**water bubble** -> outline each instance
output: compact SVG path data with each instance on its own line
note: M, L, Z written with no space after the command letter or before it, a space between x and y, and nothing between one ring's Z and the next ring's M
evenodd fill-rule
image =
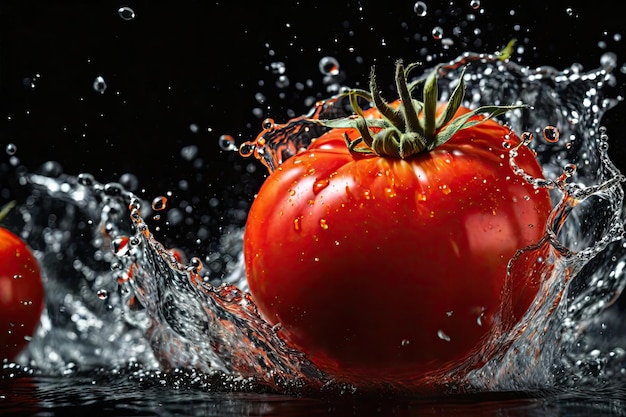
M129 7L125 6L118 8L118 14L123 20L128 21L134 20L136 16L134 10Z
M437 26L433 28L431 32L432 36L435 40L439 40L443 38L443 28L439 26Z
M545 140L551 143L555 143L559 140L560 136L560 132L559 132L558 128L557 128L553 126L546 126L543 131L543 135Z
M335 76L339 74L339 64L338 60L333 57L327 56L320 59L319 64L319 69L322 74L327 75Z
M163 196L158 196L153 199L153 200L151 204L152 209L156 211L160 211L165 209L167 205L167 197Z
M126 173L121 175L119 181L122 186L131 191L136 191L139 186L139 180L135 174L130 173Z
M93 89L97 92L103 95L107 88L107 85L105 79L101 76L97 76L94 81L93 84Z
M17 150L17 146L13 143L10 143L6 145L5 150L7 154L11 156L15 154Z
M219 145L222 150L227 151L236 151L237 147L235 143L235 139L230 135L226 134L219 136L218 143Z
M420 17L422 17L426 16L427 12L427 5L422 1L416 1L413 7L413 10L416 15Z

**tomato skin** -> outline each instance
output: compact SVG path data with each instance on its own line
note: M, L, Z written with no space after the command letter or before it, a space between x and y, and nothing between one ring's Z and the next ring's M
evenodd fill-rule
M355 383L411 381L416 384L431 376L447 372L480 350L481 343L498 320L509 260L517 250L540 240L552 206L547 189L536 189L511 171L504 140L519 144L519 139L507 128L494 121L487 121L456 133L449 141L429 152L404 159L376 156L354 156L348 151L342 134L347 133L352 140L360 136L356 130L334 129L317 139L307 150L285 161L264 183L251 208L244 236L245 265L250 289L262 315L271 323L280 323L283 337L336 379ZM499 318L503 326L515 323L528 308L538 290L536 282L513 285L524 290L510 295L515 306L509 317ZM527 173L540 178L542 171L530 149L521 146L516 161ZM374 110L367 117L379 117Z
M28 343L28 338L33 335L39 323L44 304L44 290L39 266L33 254L22 239L6 229L0 227L0 258L2 262L0 269L0 361L4 359L14 360Z

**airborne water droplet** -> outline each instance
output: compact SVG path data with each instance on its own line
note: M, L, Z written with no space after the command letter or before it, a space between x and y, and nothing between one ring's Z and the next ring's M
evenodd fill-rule
M103 95L107 88L107 85L105 79L101 76L97 76L94 81L93 84L93 89L97 92Z
M108 291L104 289L101 289L97 291L97 297L102 300L106 300L107 299L109 295Z
M551 143L555 143L559 140L560 136L560 132L559 132L558 128L557 128L553 126L546 126L543 131L543 135L545 140Z
M416 1L413 7L413 10L416 15L420 17L422 17L426 16L427 12L427 5L422 1Z
M8 145L7 143L5 150L7 154L11 156L15 154L17 150L17 146L15 144L11 143L9 143Z
M437 26L433 28L431 33L434 39L439 40L441 40L443 37L443 28L439 27L441 26Z
M339 74L339 63L337 59L333 57L327 56L320 59L319 64L319 68L320 72L324 75L328 75L335 76Z
M167 197L163 196L158 196L153 199L153 200L151 204L153 210L158 211L164 210L166 208L167 204Z
M227 151L237 151L237 147L235 143L235 139L230 135L226 134L219 136L218 143L219 145L222 150Z
M121 18L126 21L130 21L134 19L136 15L135 14L134 10L129 7L125 6L118 9L118 13Z

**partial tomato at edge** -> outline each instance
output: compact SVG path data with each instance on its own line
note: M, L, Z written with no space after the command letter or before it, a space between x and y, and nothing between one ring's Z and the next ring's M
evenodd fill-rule
M33 254L24 241L7 229L0 227L0 258L1 262L0 271L0 359L14 360L28 343L28 338L32 336L37 328L44 305L44 290L38 263Z

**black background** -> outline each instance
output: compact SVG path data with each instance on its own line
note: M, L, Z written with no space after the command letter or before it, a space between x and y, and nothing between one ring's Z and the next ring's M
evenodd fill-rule
M340 63L345 85L362 86L373 63L384 74L399 57L407 61L425 60L424 49L446 62L466 50L491 53L499 50L513 37L525 50L515 58L527 66L553 65L561 70L576 62L588 70L598 67L602 53L616 52L620 68L626 55L623 21L616 1L570 2L481 0L481 9L473 10L469 0L427 1L429 15L420 18L413 12L413 1L299 1L284 2L192 1L162 2L131 0L101 1L1 1L0 6L0 147L15 143L19 160L31 172L48 160L58 161L66 174L91 173L101 182L119 181L122 174L133 173L138 179L137 193L147 198L170 193L170 205L193 208L188 224L163 229L163 234L185 247L185 241L195 242L199 223L208 229L208 237L201 239L200 246L210 245L225 225L243 224L248 207L266 172L260 164L219 148L218 137L230 133L238 143L255 138L265 116L282 122L309 109L310 100L329 96L318 63L323 56L334 56ZM623 103L606 115L614 160L623 167L626 113ZM283 61L290 86L279 88L271 64ZM429 34L439 24L454 44L447 48ZM0 159L3 184L10 184L9 156L2 151ZM189 161L181 156L181 148L191 145L197 146L198 154ZM624 75L617 69L618 81L611 94L625 94ZM133 20L124 20L117 11L125 5L136 13ZM108 88L101 94L92 87L97 76L105 79ZM20 192L5 185L0 196L4 202ZM467 14L474 13L475 20L467 21ZM257 98L257 93L266 97L262 103Z

